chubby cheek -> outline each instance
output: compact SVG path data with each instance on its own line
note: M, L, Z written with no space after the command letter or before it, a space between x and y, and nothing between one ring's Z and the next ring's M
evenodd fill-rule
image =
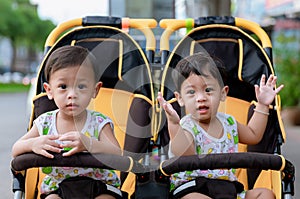
M195 112L197 107L196 108L196 104L195 101L190 99L186 99L183 104L182 106L184 106L186 113L191 113Z
M54 99L55 103L58 107L62 107L65 103L62 97L55 97Z
M219 110L218 109L220 104L220 99L212 99L210 103L211 103L210 108L214 114L215 113Z
M82 101L81 101L83 106L86 107L90 104L91 100L91 98L84 98L86 99L82 99Z
M53 92L52 94L52 98L56 100L54 101L57 103L65 103L68 97L67 98L67 93L58 92L57 90L57 92Z

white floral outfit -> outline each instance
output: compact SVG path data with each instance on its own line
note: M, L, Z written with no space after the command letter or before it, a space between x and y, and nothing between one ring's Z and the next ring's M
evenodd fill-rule
M236 121L233 116L228 115L223 113L217 113L218 120L222 123L223 127L223 136L220 138L216 138L211 136L194 120L190 114L182 118L180 122L181 126L194 137L195 145L195 149L198 155L199 154L224 153L231 153L238 152L238 138L237 125ZM202 170L198 169L200 170L187 171L175 173L171 176L171 190L175 189L175 188L184 183L194 179L201 176L212 179L221 179L225 180L236 181L237 179L235 175L236 169L230 169ZM245 198L245 192L241 192L237 198ZM172 157L174 156L170 150L169 152L169 156Z
M43 167L42 170L46 175L41 185L41 193L48 193L57 189L58 189L59 183L65 179L71 177L80 176L84 176L92 178L96 180L100 180L105 183L116 187L120 187L120 180L115 172L112 170L96 168L89 168L67 167ZM92 111L87 110L87 119L85 124L81 132L87 136L97 140L102 129L106 124L110 124L113 129L113 124L110 118L98 112ZM34 122L38 129L40 136L47 135L58 135L56 127L56 118L58 110L54 110L43 114L37 118Z

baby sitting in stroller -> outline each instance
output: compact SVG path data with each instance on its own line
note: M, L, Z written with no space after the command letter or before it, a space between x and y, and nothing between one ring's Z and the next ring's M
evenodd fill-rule
M14 157L27 152L33 152L44 156L50 158L54 157L52 153L63 153L63 156L70 156L79 152L118 154L122 153L118 142L114 134L112 120L106 116L96 111L86 110L89 104L91 99L96 97L102 84L99 80L98 75L98 70L95 63L95 57L85 48L78 46L64 46L55 50L48 58L45 68L45 76L47 81L44 85L48 98L54 101L59 109L42 114L34 121L33 126L29 131L15 143L12 149L12 156ZM119 189L120 181L116 173L112 170L96 168L45 167L41 169L46 175L41 186L42 193L41 198L51 199L62 198L91 198L104 199L123 198L122 193Z
M177 90L174 94L180 106L185 107L187 115L180 119L177 113L170 104L165 101L160 92L158 96L158 100L167 115L170 140L169 157L202 154L238 152L238 142L246 144L256 144L262 139L266 126L269 113L269 105L273 102L275 95L284 87L282 85L275 89L277 77L272 75L266 80L265 74L261 76L260 86L255 85L256 96L258 101L254 113L247 126L243 125L235 120L233 116L217 112L221 100L224 101L230 88L223 81L225 74L220 65L220 62L214 61L209 55L202 53L197 53L182 60L177 64L175 69L172 74ZM256 188L245 192L242 184L238 182L235 174L235 169L221 169L219 170L198 170L176 173L171 176L171 198L193 199L198 198L225 198L229 199L240 198L276 198L271 190L263 188Z

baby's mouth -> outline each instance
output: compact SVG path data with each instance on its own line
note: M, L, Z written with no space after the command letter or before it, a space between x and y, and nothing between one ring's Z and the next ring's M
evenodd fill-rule
M199 105L198 110L205 110L209 109L209 107L204 105L200 106Z
M197 108L197 112L198 111L201 113L206 113L208 111L209 107L207 106L202 105L204 106L200 106Z
M78 107L75 103L71 103L69 104L66 105L67 108Z

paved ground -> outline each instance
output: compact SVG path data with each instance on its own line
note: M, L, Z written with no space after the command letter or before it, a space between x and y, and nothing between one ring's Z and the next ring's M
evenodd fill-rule
M1 126L0 135L1 136L0 143L0 158L1 162L0 167L0 191L1 195L0 198L6 199L13 198L11 189L12 185L11 181L12 179L10 169L11 152L11 148L14 142L22 135L26 134L26 128L28 124L25 113L26 107L26 101L27 93L18 93L16 94L0 94L0 128Z
M294 165L296 169L295 188L295 197L293 198L299 198L300 196L300 157L299 153L300 143L300 126L286 126L286 130L287 138L286 142L283 146L282 149L282 153L286 159L290 160Z

